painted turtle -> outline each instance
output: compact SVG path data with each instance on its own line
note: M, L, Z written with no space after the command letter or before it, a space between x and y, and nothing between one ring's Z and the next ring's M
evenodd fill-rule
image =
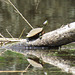
M31 30L26 37L27 37L27 40L32 41L30 40L34 40L38 38L42 35L44 34L43 29L44 28L35 28Z

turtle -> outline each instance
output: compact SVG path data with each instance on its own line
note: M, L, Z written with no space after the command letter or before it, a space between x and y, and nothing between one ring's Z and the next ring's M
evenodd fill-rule
M30 41L34 40L40 37L44 34L43 28L35 28L31 30L26 37L27 37L27 40Z

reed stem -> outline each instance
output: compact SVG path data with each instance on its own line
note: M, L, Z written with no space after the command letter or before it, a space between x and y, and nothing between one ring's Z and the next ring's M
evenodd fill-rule
M32 26L27 20L20 12L14 5L10 0L7 1L15 8L15 9L18 13L24 20L33 30L33 28Z

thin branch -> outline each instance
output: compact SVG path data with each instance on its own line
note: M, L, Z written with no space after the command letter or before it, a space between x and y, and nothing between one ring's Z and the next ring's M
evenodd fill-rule
M22 36L25 29L26 28L24 28L21 33L19 37L20 39L21 37Z
M4 39L8 42L7 38L5 38L0 32L0 36L3 38L0 39ZM6 42L1 40L0 43L1 47L3 44L4 46Z
M24 72L29 72L27 71L20 71L16 70L18 71L0 71L0 73L16 73L19 72L17 73ZM51 72L55 72L53 73L58 72L62 72L60 71L49 71ZM32 72L33 72L33 71L32 70ZM35 71L34 70L34 72L35 72Z
M9 41L14 42L22 42L26 41L26 39L22 39L16 38L0 38L0 42L11 42Z
M13 38L14 38L7 29L6 28L7 33Z
M0 36L3 38L6 38L1 34L0 32Z
M26 67L25 71L27 71L30 65L30 64Z
M14 5L10 0L7 1L15 8L15 9L24 20L24 22L25 20L27 24L33 29L32 25L27 21L27 20L20 12Z
M26 71L0 71L0 73L9 73L14 72L12 73L21 72L28 72Z
M30 65L31 64L29 64L24 71L24 72L21 72L21 75L23 75L23 73L28 70L28 69Z

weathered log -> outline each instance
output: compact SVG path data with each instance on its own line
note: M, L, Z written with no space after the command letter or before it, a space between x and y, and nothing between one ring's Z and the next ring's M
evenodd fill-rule
M56 30L46 33L44 35L42 35L42 38L40 39L40 38L37 39L32 41L27 41L26 39L18 39L18 40L15 39L15 40L6 39L6 41L20 41L18 43L14 44L14 46L16 45L16 46L19 46L19 43L21 46L23 45L23 46L43 46L44 47L44 46L47 46L52 48L52 47L58 47L69 43L68 43L75 42L75 22L68 24L64 26L59 28L59 29L56 29ZM21 45L21 44L23 44ZM5 40L4 40L5 41ZM11 46L12 46L12 45Z
M30 41L26 43L29 45L40 46L44 45L42 46L47 46L45 45L50 46L59 46L67 44L73 42L75 42L75 22L68 24L62 27L60 27L60 28L50 32L44 34L41 39L39 38L33 41Z

